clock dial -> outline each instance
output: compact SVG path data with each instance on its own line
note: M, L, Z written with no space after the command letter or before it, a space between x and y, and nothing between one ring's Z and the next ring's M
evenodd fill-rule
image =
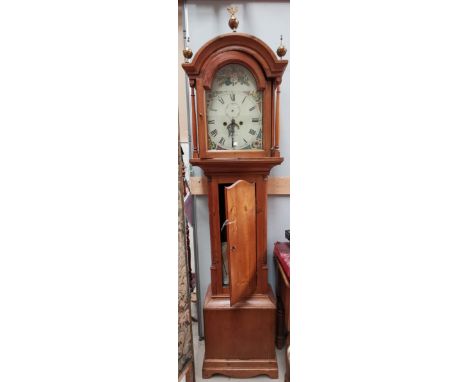
M263 149L262 120L262 92L257 90L257 85L253 76L247 68L238 64L229 64L220 69L215 75L212 86L212 90L206 93L206 107L208 139L208 146L210 150L259 150Z

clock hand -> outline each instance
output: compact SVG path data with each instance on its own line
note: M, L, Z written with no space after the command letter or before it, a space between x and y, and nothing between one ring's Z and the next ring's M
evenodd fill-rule
M235 128L236 127L240 128L239 127L239 125L235 123L235 119L232 119L230 124L228 125L227 126L229 136L234 136Z
M231 141L231 147L234 148L234 142L235 128L236 126L239 130L239 125L236 123L234 117L231 121L231 122L227 127L228 131L228 135L232 138Z

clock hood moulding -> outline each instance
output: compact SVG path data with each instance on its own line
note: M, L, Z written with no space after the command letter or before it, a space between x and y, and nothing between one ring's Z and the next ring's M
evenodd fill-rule
M288 62L287 60L279 60L271 48L264 42L258 38L252 35L243 33L229 33L215 37L204 44L195 55L191 63L181 64L191 81L200 75L200 73L205 65L207 60L217 54L229 51L238 51L243 52L253 57L261 66L267 78L274 78L279 84Z
M227 161L220 158L210 159L190 159L191 164L202 168L206 176L219 175L223 175L232 173L236 174L240 173L253 174L257 174L265 176L268 176L272 168L282 163L284 158L280 157L269 157L265 158L236 158L233 160Z

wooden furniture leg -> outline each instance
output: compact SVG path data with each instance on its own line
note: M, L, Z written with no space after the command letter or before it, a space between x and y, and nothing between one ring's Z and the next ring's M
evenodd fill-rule
M283 302L281 298L280 288L281 278L282 277L279 271L279 265L276 258L274 262L276 273L276 285L277 307L276 332L276 347L279 349L283 349L285 342L285 315Z

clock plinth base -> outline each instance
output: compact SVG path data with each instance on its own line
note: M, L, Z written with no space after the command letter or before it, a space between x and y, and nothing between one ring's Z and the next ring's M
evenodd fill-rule
M253 377L259 375L266 375L272 378L278 378L278 368L276 359L275 344L276 301L272 290L270 286L267 294L254 294L246 300L230 306L230 296L213 296L209 285L204 305L205 343L205 356L202 371L203 378L208 378L215 374L220 374L231 377L240 378Z
M220 374L234 378L251 378L260 375L266 375L273 379L278 379L278 368L276 360L235 360L205 359L203 364L202 375L203 378L210 378L216 374Z

